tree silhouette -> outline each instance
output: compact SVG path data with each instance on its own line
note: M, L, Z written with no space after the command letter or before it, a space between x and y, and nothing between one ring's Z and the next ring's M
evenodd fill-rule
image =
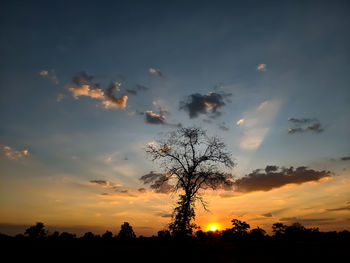
M121 229L118 235L118 238L125 240L132 239L136 238L136 236L133 230L131 225L127 222L125 222L121 225Z
M234 165L231 154L226 150L226 146L218 137L208 137L203 129L195 127L180 128L167 134L156 142L147 144L146 153L150 156L153 161L157 161L164 173L160 174L151 172L139 178L146 184L150 184L152 188L159 192L181 191L177 205L174 210L172 223L169 225L173 234L177 233L183 235L191 233L196 224L191 223L195 216L195 205L196 201L200 201L206 210L206 205L198 194L199 190L208 188L215 189L222 187L231 187L233 182L231 174L225 171L232 169Z
M279 223L274 223L272 226L272 232L275 233L276 236L280 236L284 234L287 227L287 226L282 223L278 222Z
M40 222L39 222L34 226L32 226L27 229L26 228L25 235L26 235L30 238L34 239L38 239L43 238L47 236L47 232L44 227L44 224Z
M235 233L242 234L240 235L246 234L250 227L251 226L247 223L243 221L241 221L237 219L232 219L234 220L231 220L233 227L232 229L234 233Z

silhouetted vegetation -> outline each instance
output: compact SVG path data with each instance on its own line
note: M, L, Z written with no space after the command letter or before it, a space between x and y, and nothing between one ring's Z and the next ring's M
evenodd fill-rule
M195 202L199 200L206 210L205 202L198 194L199 190L208 188L215 189L222 187L227 188L232 186L232 175L227 171L234 166L231 153L227 150L224 142L217 137L209 137L203 129L195 127L180 128L167 134L164 138L160 139L155 143L148 144L146 148L146 153L151 157L153 161L158 161L163 173L150 173L145 175L140 178L145 184L151 184L151 188L159 192L181 191L178 202L173 214L173 219L169 227L170 230L174 235L181 236L191 235L196 226L193 222L195 215Z
M158 231L158 236L146 237L136 237L131 225L127 221L122 225L119 233L115 235L108 231L101 235L97 235L91 232L86 233L80 237L70 233L48 232L42 222L28 228L24 234L19 234L13 237L8 235L0 234L0 238L3 258L11 258L10 262L35 260L43 262L62 261L76 261L80 262L85 260L101 262L103 260L108 260L114 262L119 262L126 258L129 262L141 261L162 262L296 262L338 262L342 259L347 257L347 250L350 244L350 232L345 230L340 232L322 232L317 228L307 228L297 222L288 226L279 222L272 225L272 235L268 235L264 229L258 227L250 230L250 224L233 218L231 228L222 231L206 232L199 230L192 235L179 238L168 230Z

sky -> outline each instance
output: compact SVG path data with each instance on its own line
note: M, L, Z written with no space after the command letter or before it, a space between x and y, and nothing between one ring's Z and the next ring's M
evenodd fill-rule
M292 223L299 222L308 227L317 227L325 231L350 229L350 33L349 1L0 1L0 16L0 232L11 234L23 232L26 226L42 221L51 230L69 231L81 234L87 231L101 233L108 229L117 232L125 220L132 225L137 235L151 235L166 227L177 199L177 194L155 192L138 179L151 171L162 172L146 155L144 146L170 131L180 127L197 126L207 130L208 135L221 137L234 157L236 165L232 170L236 183L235 189L201 192L209 206L209 213L197 205L196 223L205 230L214 222L221 229L228 228L233 217L246 221L253 227L260 226L269 232L274 222Z

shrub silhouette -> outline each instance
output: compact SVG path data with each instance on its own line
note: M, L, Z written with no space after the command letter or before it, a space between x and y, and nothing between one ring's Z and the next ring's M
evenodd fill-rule
M40 222L39 222L34 226L32 226L25 230L25 235L29 237L29 238L36 239L41 239L47 236L47 232L44 227L44 224Z
M118 238L124 240L128 240L137 238L136 237L136 236L131 225L127 222L125 222L121 225L121 229L118 235Z

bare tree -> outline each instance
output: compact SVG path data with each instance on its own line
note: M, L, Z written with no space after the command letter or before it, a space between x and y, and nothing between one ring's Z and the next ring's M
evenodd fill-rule
M150 156L152 160L158 162L163 173L150 173L145 175L140 178L144 184L150 184L151 188L158 192L174 192L181 191L177 207L174 210L172 223L170 225L171 232L185 235L191 233L195 225L191 223L195 216L195 202L200 201L206 210L206 206L200 195L198 195L200 189L204 189L231 188L233 176L228 172L233 168L234 164L231 154L226 150L226 146L218 137L208 137L203 129L194 127L188 128L180 128L167 134L156 142L147 144L146 153Z

